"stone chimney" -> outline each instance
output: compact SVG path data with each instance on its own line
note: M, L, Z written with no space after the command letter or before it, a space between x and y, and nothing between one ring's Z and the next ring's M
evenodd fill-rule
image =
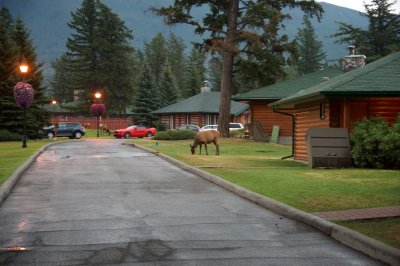
M355 55L355 46L348 46L349 51L349 55L344 57L342 60L342 69L344 72L348 72L357 68L361 67L365 65L365 61L366 57L363 55Z
M206 80L204 81L204 85L205 86L201 87L201 93L208 92L212 91L211 90L211 89L208 85L208 81Z

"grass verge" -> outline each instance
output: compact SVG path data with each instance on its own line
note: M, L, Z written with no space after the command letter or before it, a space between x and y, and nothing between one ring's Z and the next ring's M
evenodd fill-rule
M22 143L16 141L4 142L0 142L0 185L3 184L6 179L19 167L27 160L38 150L49 142L48 140L42 140L40 141L29 141L27 144L27 148L22 148Z
M369 236L373 238L381 241L400 249L400 217L394 217L396 218L374 219L369 220L347 221L341 221L334 222L336 223Z

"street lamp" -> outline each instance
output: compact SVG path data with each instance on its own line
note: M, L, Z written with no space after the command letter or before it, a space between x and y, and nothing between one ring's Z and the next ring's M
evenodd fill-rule
M26 108L30 106L32 104L34 96L34 91L31 85L22 81L23 82L18 82L14 87L14 97L17 105L23 109L23 118L24 122L23 127L23 131L22 148L27 148L26 123ZM28 66L25 64L21 65L20 66L20 70L22 74L26 74L28 70Z
M53 118L54 134L54 139L58 138L57 137L57 127L58 121L57 121L58 119L56 118L56 114L55 110L57 102L56 100L52 100L51 104L53 105Z
M93 103L90 107L90 112L97 117L97 138L99 138L99 122L100 116L104 114L106 110L104 104L100 103L100 98L101 100L102 95L100 92L96 92L95 95L96 103Z
M23 63L19 66L20 71L22 74L26 74L27 73L29 68L27 64Z
M101 99L102 95L100 92L96 92L95 95L95 99L98 101Z

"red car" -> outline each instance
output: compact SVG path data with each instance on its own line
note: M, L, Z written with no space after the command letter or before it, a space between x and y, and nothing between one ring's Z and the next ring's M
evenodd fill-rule
M124 129L119 129L114 131L113 135L117 138L123 138L121 137L127 138L136 137L140 138L147 137L151 137L155 135L156 135L156 129L154 128L148 128L144 126L140 125L134 125L128 127Z

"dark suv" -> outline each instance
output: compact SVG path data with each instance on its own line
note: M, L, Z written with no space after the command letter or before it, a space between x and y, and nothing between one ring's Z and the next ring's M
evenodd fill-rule
M79 139L83 136L85 135L85 128L78 122L60 122L55 131L54 126L50 126L42 129L43 133L47 138L52 139L55 137L68 137L71 139L76 138L74 139Z

